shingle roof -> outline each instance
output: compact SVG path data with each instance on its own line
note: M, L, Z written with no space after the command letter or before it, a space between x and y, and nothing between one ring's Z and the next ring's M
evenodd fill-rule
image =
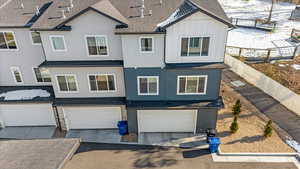
M138 7L141 5L141 0L73 0L74 7L70 11L65 13L66 18L62 18L61 10L66 9L65 7L70 5L70 0L54 0L53 4L49 8L32 27L32 29L41 30L48 30L55 29L67 23L71 20L83 13L89 10L93 10L111 18L117 21L122 25L127 25L122 27L122 29L116 29L116 33L147 33L160 31L159 24L165 21L173 14L177 11L175 20L181 19L197 11L201 11L209 15L222 22L231 26L230 20L228 18L217 0L163 0L161 5L158 0L145 0L145 17L143 18L139 17L141 13ZM153 15L149 15L151 9Z
M30 26L34 23L31 28L34 30L59 30L61 26L63 26L73 19L89 10L95 11L120 23L121 26L117 25L116 33L147 33L160 32L164 29L159 29L162 27L168 26L198 11L200 11L230 26L232 26L228 18L217 0L162 0L161 5L159 0L145 0L144 18L138 17L142 14L139 8L142 2L141 0L73 0L73 7L71 8L70 0L22 0L24 4L24 9L20 9L20 0L0 0L4 4L0 11L0 27L9 26L21 27L25 25ZM50 2L53 2L45 12L38 18L33 16L37 5L41 8L43 5ZM161 24L169 20L173 15L174 18L162 26ZM61 16L64 9L65 18ZM150 9L152 14L150 16Z
M28 27L30 26L30 22L32 23L44 12L45 8L41 9L45 4L51 2L51 0L22 0L24 7L22 10L21 6L21 1L19 0L0 0L0 27ZM38 16L35 15L37 5L40 9L40 15Z

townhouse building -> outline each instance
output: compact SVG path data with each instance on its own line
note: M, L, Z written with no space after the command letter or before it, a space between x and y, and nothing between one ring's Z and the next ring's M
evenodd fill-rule
M30 1L24 1L24 7L28 6L30 10L39 9L39 14L34 14L30 17L19 19L20 15L25 13L25 8L20 9L21 13L13 10L16 23L23 25L30 20L31 25L23 28L17 28L15 24L4 28L15 35L16 42L28 46L18 50L0 51L1 70L0 85L3 91L31 89L44 90L50 93L45 97L37 97L28 99L12 100L2 99L0 106L0 112L3 126L21 126L32 125L39 126L56 125L64 130L81 129L106 129L117 128L117 122L121 120L128 120L129 133L152 132L184 132L199 133L216 127L217 113L219 108L223 106L222 99L219 95L221 72L225 67L224 62L224 55L228 28L233 27L217 0L88 0L82 1L78 0ZM31 108L46 101L50 107L49 111L41 107L32 112ZM28 44L30 37L35 37L41 45ZM13 1L2 8L10 11L17 2ZM10 43L9 37L4 37L4 42L9 49ZM29 110L19 110L18 106L24 107L25 102ZM19 61L14 61L12 57L17 57ZM37 83L38 79L42 79L43 83ZM25 123L26 117L32 120ZM19 121L16 124L7 121ZM31 69L34 73L26 73ZM43 86L49 84L53 87ZM23 83L18 83L21 78Z

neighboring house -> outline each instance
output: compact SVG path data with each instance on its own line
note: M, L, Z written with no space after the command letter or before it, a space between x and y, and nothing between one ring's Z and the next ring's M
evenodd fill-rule
M7 2L3 1L0 5L0 126L37 126L56 125L55 116L52 105L54 94L51 85L51 80L49 71L46 69L37 67L46 59L42 48L42 43L38 32L35 32L29 29L35 21L40 17L50 4L50 0L28 1L21 2L23 1L12 0Z
M64 130L77 129L96 129L117 128L118 120L127 120L130 133L149 132L190 132L197 133L216 128L217 112L223 106L222 99L219 95L222 68L225 68L224 61L224 56L227 32L231 24L217 0L147 0L143 1L129 0L72 0L55 0L29 29L40 33L45 59L38 68L50 71L55 96L53 104L59 117L59 124Z

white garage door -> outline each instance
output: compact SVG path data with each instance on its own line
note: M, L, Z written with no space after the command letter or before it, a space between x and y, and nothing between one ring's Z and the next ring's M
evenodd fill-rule
M138 115L138 122L139 132L195 132L196 125L197 111L198 110L139 110L137 111Z
M111 128L117 128L117 124L121 119L121 108L119 107L64 107L63 109L66 117L68 130L69 129L92 129Z
M0 119L4 122L5 126L52 126L56 125L53 109L51 104L38 104L34 103L36 104L0 104Z

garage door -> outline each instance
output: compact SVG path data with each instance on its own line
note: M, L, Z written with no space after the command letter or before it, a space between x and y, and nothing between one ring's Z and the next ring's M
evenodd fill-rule
M0 117L6 126L49 126L56 125L53 109L51 104L0 104Z
M121 108L119 107L64 107L63 109L66 117L68 129L91 129L112 128L117 128L117 124L120 119L121 121Z
M139 132L195 132L196 124L196 122L197 110L139 110L137 111L138 115L138 120Z

